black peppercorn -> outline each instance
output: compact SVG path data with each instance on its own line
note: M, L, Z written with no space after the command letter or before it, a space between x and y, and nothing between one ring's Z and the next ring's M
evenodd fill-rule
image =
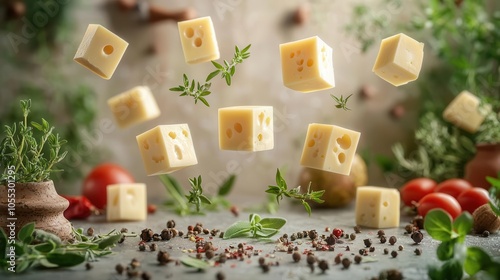
M146 250L146 246L144 242L140 242L139 245L139 250L141 251L145 251Z
M423 237L423 233L419 230L418 231L414 231L411 235L411 237L416 244L418 244L422 241Z
M219 271L216 275L216 280L225 280L225 274L221 271Z
M322 273L326 273L324 272L329 269L329 266L327 261L325 260L320 260L318 264L318 267L321 269Z
M158 245L155 243L151 244L149 247L151 252L152 251L156 251L158 249Z
M89 236L93 236L94 234L94 229L91 227L90 226L87 230L87 235Z
M366 250L364 249L360 249L359 252L360 255L364 255Z
M371 247L372 243L371 239L364 239L363 241L365 246L368 248L369 247Z
M316 257L314 255L310 254L309 254L306 259L307 263L310 265L314 264L316 261Z
M215 255L214 251L210 249L206 251L205 250L205 255L207 259L212 259Z
M152 278L150 274L147 272L142 272L141 277L142 280L150 280Z
M341 256L343 255L339 254L334 258L334 261L336 264L340 264L342 260L341 261Z
M490 233L488 230L484 230L486 231L484 231L483 230L482 237L489 237Z
M141 264L140 263L137 259L133 258L131 261L130 265L132 268L136 268L140 267Z
M160 250L157 255L157 261L162 265L164 265L171 261L169 253L165 251L162 251Z
M383 250L384 254L389 254L389 250L386 248L384 248L384 252Z
M150 229L143 229L140 236L142 241L148 242L152 240L154 234L152 230Z
M301 254L299 252L295 252L292 254L292 258L294 262L299 262L301 259Z
M316 230L312 230L308 232L308 234L309 238L313 240L317 238L318 234L317 234Z
M86 270L91 270L93 268L92 264L87 262L85 266L86 268Z
M357 234L361 233L361 229L360 226L356 225L355 227L354 225L354 229L355 233L359 233Z
M395 236L391 236L389 239L389 243L392 245L393 245L397 242L397 238Z
M404 249L403 245L399 245L398 248L399 251L403 251Z
M381 236L380 238L380 242L383 244L386 243L387 240L385 236Z
M270 266L268 264L265 264L261 265L261 267L264 273L268 273L270 269Z
M391 256L394 258L396 258L398 254L397 251L393 250L391 253Z
M362 261L362 257L360 255L356 255L354 258L355 263L358 264Z
M382 230L378 230L377 234L379 238L380 238L380 237L385 235L385 231L381 229Z
M351 233L350 235L350 239L353 240L357 239L356 238L356 234L355 233Z
M422 254L422 250L420 248L416 248L414 251L415 254L417 255L421 255Z
M116 272L121 275L122 274L124 270L124 266L121 264L117 264L115 267Z
M258 260L259 266L261 266L265 264L265 258L264 257L260 257Z
M167 228L175 228L176 224L174 220L168 220L166 224Z
M424 221L423 217L419 215L414 218L412 222L414 226L418 228L419 229L423 229L424 227Z
M344 269L348 269L351 263L351 262L348 258L344 258L343 260L342 258L342 264L344 268Z
M375 246L374 248L373 246L369 248L370 253L371 252L374 252L375 250Z

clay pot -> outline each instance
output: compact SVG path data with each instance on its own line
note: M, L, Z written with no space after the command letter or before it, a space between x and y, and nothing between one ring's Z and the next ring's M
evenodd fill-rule
M488 190L491 185L484 179L488 176L496 178L500 169L500 143L484 143L476 145L476 153L474 157L466 164L465 171L464 179L468 180L472 185L476 187L480 187Z
M53 181L44 181L46 182L28 183L15 183L15 206L13 216L9 216L9 211L8 194L13 194L8 192L9 186L0 185L0 214L1 220L0 225L9 236L10 230L8 226L11 222L15 223L15 229L16 235L21 228L26 224L33 222L35 223L35 228L56 234L63 240L70 240L73 238L71 222L64 218L63 213L69 206L69 202L65 199L57 194ZM7 220L12 217L18 220Z

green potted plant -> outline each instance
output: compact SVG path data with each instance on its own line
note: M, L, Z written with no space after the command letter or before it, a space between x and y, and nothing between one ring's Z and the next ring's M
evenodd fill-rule
M54 166L66 156L66 152L61 152L61 146L67 142L61 139L45 119L40 123L28 122L28 116L30 112L31 100L21 100L20 103L24 118L21 122L4 126L4 138L0 144L0 166L4 170L0 177L0 208L1 226L8 235L18 231L26 224L34 222L37 228L56 234L63 240L72 239L72 228L70 222L64 218L63 211L69 206L69 202L57 194L53 182L50 178L51 173L58 171Z

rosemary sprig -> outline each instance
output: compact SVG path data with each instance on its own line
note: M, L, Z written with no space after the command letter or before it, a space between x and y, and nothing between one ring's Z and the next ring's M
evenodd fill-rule
M348 97L344 99L343 95L339 96L341 97L339 98L331 94L330 95L337 103L337 105L335 105L336 108L345 110L346 111L350 110L347 106L348 99L352 96L352 94L348 96Z

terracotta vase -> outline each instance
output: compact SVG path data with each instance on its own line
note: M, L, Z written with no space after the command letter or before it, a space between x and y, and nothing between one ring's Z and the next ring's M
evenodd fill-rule
M480 187L485 189L489 189L490 185L485 178L488 176L493 177L497 177L500 170L500 143L484 143L476 145L476 153L474 157L466 164L464 178L470 182L476 187Z
M31 222L35 222L35 228L56 234L63 240L69 240L73 238L71 223L63 216L63 212L68 208L69 202L58 194L54 186L53 181L47 181L36 183L17 183L9 185L0 185L0 216L1 218L0 225L9 236L11 230L8 226L14 224L16 235L23 226ZM11 194L10 200L14 192L8 190L13 185L15 189L15 205L9 204L8 195Z

